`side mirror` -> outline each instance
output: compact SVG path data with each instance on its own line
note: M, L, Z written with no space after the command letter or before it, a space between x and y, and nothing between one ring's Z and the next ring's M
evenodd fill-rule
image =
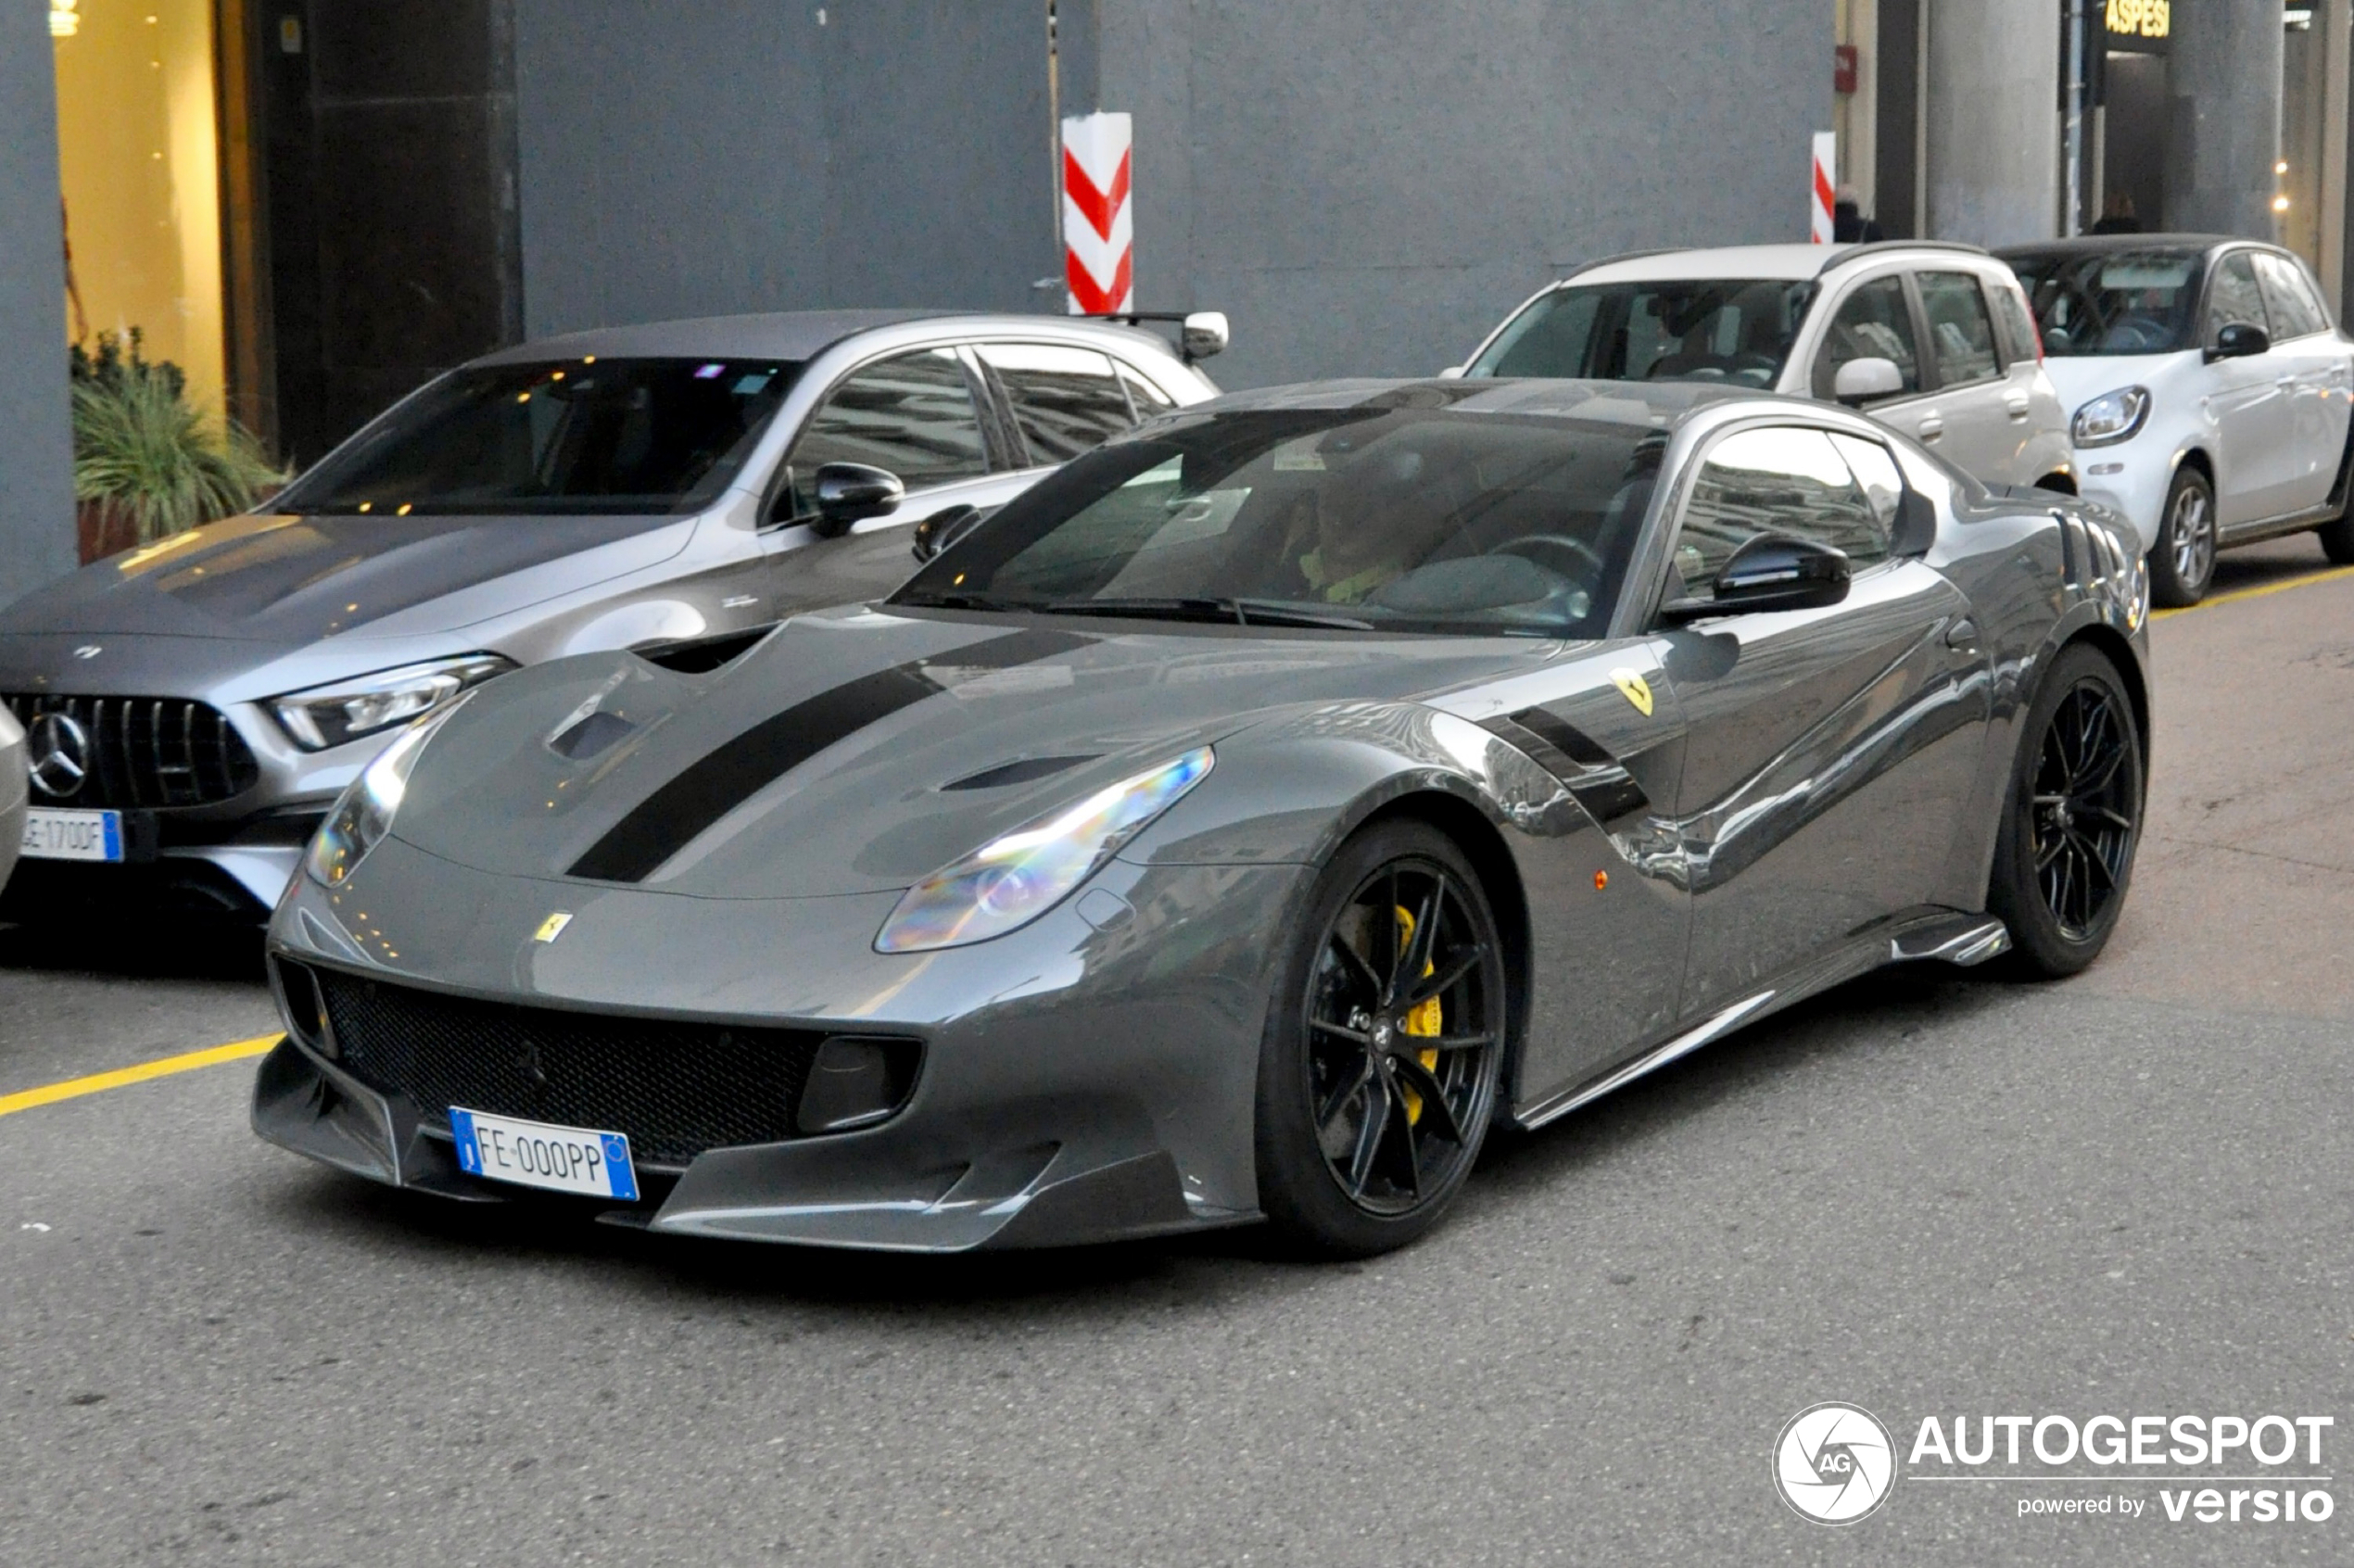
M1181 343L1183 358L1188 363L1216 356L1230 345L1230 331L1228 319L1222 311L1196 311L1185 315L1182 322Z
M2232 322L2221 328L2212 346L2205 351L2204 360L2209 363L2224 359L2259 355L2269 351L2271 345L2268 332L2251 323Z
M973 530L987 515L978 506L960 504L932 514L918 523L913 529L911 550L918 563L929 563Z
M1467 367L1462 363L1444 368L1436 373L1436 379L1459 379L1463 377Z
M1865 356L1847 360L1836 369L1833 385L1833 396L1840 403L1855 406L1904 391L1903 376L1898 365L1885 357Z
M1713 582L1710 601L1677 600L1662 607L1663 620L1682 622L1719 615L1818 608L1841 602L1848 594L1852 575L1851 562L1843 552L1824 545L1782 535L1768 534L1753 537L1737 550Z
M879 468L858 463L836 462L820 465L815 475L816 527L829 537L846 532L854 523L891 512L905 499L905 487L896 475Z

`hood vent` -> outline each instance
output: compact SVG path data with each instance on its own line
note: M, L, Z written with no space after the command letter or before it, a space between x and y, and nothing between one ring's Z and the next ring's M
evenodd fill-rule
M1066 755L1017 760L963 777L940 787L943 790L967 790L997 789L1033 781L1096 759L1092 755Z
M774 623L748 629L688 639L649 645L631 650L640 659L679 674L701 675L715 671L744 654L777 628Z
M636 729L636 725L614 714L600 710L589 714L563 730L549 741L551 750L571 761L586 761L602 753Z

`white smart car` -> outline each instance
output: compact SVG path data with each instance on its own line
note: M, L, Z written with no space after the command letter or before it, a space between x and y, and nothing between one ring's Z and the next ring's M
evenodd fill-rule
M2314 279L2297 257L2273 246L2211 235L2108 235L2017 247L2003 252L2028 289L2044 339L2047 371L2069 409L2081 491L2125 515L2149 556L2153 593L2158 604L2194 604L2208 590L2218 550L2301 530L2316 531L2331 561L2354 563L2354 525L2346 518L2349 408L2354 406L2354 342L2335 327Z

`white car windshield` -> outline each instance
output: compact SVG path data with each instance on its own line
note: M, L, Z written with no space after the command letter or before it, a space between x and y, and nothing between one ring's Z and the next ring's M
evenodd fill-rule
M2047 354L2052 357L2122 356L2174 352L2193 345L2204 257L2196 250L2148 247L2088 255L2058 253L2012 255L2007 258L2028 292Z
M1540 297L1512 320L1465 372L1472 376L1705 381L1764 387L1776 382L1816 291L1811 281L1717 279L1565 285Z

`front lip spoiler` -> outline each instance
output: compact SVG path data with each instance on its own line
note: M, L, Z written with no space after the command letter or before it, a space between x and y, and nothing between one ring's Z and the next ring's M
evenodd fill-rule
M1259 1215L1189 1203L1175 1160L1152 1136L1149 1118L1132 1106L1050 1103L999 1107L983 1129L941 1129L911 1117L865 1132L706 1151L692 1162L661 1203L610 1210L603 1218L628 1226L700 1237L918 1253L1080 1245L1251 1222ZM361 1083L290 1034L263 1058L256 1077L250 1120L258 1136L314 1160L377 1182L469 1202L504 1202L526 1193L464 1174L447 1138L426 1132L414 1106Z

